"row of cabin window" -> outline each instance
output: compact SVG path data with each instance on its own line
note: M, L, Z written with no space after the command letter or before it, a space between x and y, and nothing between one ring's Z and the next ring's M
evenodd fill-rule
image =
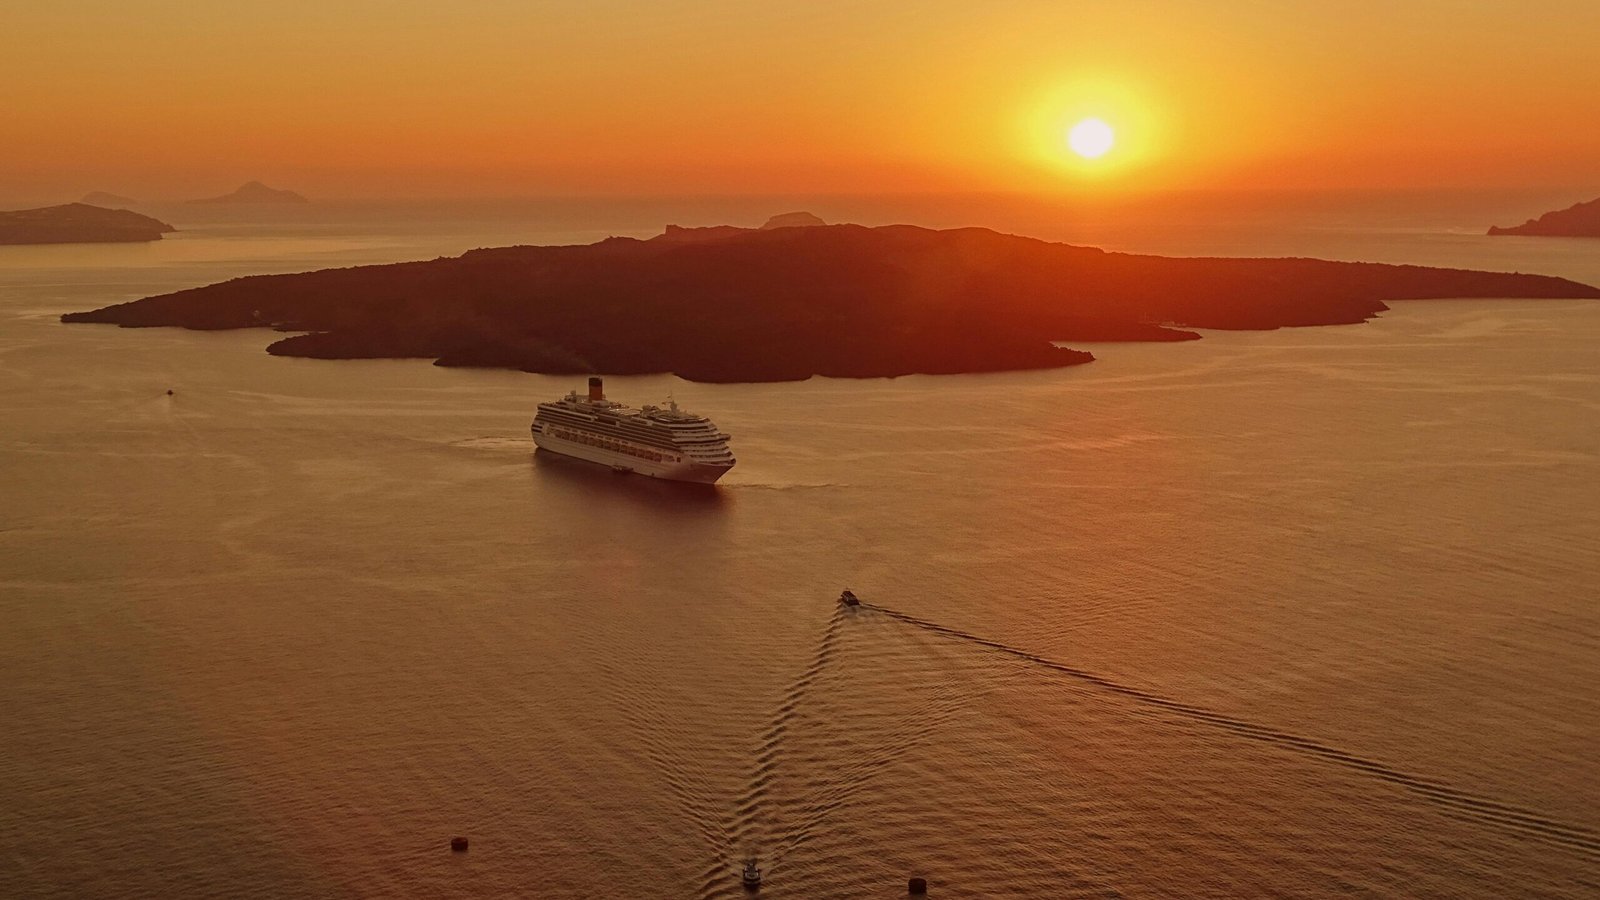
M635 456L657 462L669 461L665 454L653 451L648 451L612 440L595 438L591 435L583 433L573 432L557 428L555 434L565 439Z

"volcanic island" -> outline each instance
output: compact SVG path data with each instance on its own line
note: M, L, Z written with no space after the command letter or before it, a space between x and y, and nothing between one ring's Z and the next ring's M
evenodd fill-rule
M1362 323L1387 309L1387 300L1446 298L1600 298L1598 288L1551 276L1297 258L1176 258L1113 252L972 228L935 230L914 226L820 225L806 221L787 228L675 227L651 239L614 237L586 245L501 247L426 261L252 276L62 316L63 322L215 329L266 328L295 333L269 345L271 355L325 359L426 358L441 366L498 367L556 375L670 373L699 382L771 382L812 377L875 377L1055 368L1090 362L1094 355L1062 343L1195 340L1195 329L1253 329Z

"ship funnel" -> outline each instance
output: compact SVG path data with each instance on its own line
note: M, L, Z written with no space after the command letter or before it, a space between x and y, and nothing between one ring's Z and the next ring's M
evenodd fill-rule
M603 384L602 379L597 376L588 378L588 399L592 402L604 401Z

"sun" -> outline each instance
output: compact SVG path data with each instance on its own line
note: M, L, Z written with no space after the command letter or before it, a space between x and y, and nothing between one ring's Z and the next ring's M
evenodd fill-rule
M1073 152L1086 159L1096 159L1107 153L1115 144L1115 135L1111 126L1102 119L1091 117L1079 121L1070 128L1067 135L1067 144Z

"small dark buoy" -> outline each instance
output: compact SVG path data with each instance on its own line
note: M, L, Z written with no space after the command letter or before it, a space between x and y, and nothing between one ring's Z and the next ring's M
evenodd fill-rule
M168 389L165 393L169 396L173 396L174 395L174 391L172 389Z
M463 836L454 836L450 842L450 847L453 852L465 852L468 848L468 839Z
M925 879L921 877L911 877L908 882L908 893L912 895L925 895L927 892L927 883Z

